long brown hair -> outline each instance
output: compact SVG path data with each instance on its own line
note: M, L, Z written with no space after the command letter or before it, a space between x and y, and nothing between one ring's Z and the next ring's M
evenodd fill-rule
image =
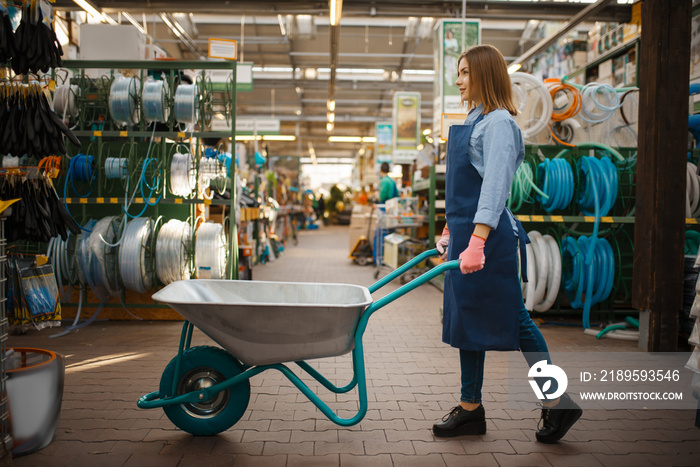
M514 116L518 113L513 101L512 87L505 60L499 50L490 45L477 45L462 53L458 61L458 67L461 60L466 59L469 69L469 84L468 93L470 97L467 104L470 109L475 107L474 96L478 96L479 101L483 104L483 113L487 114L496 109L504 109Z

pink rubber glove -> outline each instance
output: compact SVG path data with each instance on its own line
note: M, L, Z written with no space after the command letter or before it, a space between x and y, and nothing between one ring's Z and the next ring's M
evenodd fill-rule
M447 251L449 243L450 233L449 235L449 231L446 226L442 231L442 235L439 241L437 242L436 247L437 250L440 255L440 259L445 260L447 257Z
M460 254L459 259L461 260L460 265L460 269L463 274L473 273L480 270L484 267L485 261L484 249L485 243L485 239L472 234L468 247Z

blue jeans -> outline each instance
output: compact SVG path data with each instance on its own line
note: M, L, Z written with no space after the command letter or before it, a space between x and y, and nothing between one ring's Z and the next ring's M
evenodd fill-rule
M482 397L481 391L483 383L485 351L469 351L460 349L461 380L462 384L461 393L461 401L471 403L481 403ZM541 333L532 320L528 311L524 308L520 311L519 318L520 349L523 353L530 367L539 361L545 359L551 363L546 343Z

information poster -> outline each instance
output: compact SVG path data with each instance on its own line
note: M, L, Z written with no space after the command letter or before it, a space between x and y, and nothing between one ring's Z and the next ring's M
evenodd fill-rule
M393 160L394 164L410 163L415 160L420 142L420 104L421 100L420 93L412 92L395 92L394 96L393 115Z
M458 60L462 52L475 45L480 44L481 36L481 24L479 20L456 21L452 20L442 20L436 29L435 51L436 62L436 77L435 96L433 114L433 128L434 132L440 131L442 113L462 113L466 110L462 108L460 94L456 85Z
M375 146L375 161L378 165L384 162L391 163L392 161L393 147L393 137L392 122L388 121L386 122L377 122L375 126L376 141Z

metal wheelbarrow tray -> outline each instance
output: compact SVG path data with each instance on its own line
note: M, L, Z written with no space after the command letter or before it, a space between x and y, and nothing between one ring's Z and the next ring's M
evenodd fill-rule
M176 281L154 294L153 298L170 306L243 363L252 366L341 355L351 351L354 345L354 336L361 314L373 300L368 289L357 285L279 282L210 280Z
M194 435L215 435L233 426L242 416L247 408L250 395L249 379L267 370L279 370L330 420L341 426L351 426L363 420L368 408L366 379L362 339L369 319L374 312L447 270L459 268L458 260L443 263L376 301L372 300L371 294L431 256L436 256L438 252L434 249L423 253L367 288L355 285L303 283L210 280L176 281L155 294L154 299L166 303L185 317L177 354L166 367L162 374L159 389L141 397L136 404L142 409L162 407L168 417L177 427ZM353 417L341 418L309 388L307 384L283 362L293 362L330 392L345 393L357 388L360 409ZM336 386L303 360L341 355L352 351L353 379L344 386ZM190 347L195 325L223 348L208 346Z

